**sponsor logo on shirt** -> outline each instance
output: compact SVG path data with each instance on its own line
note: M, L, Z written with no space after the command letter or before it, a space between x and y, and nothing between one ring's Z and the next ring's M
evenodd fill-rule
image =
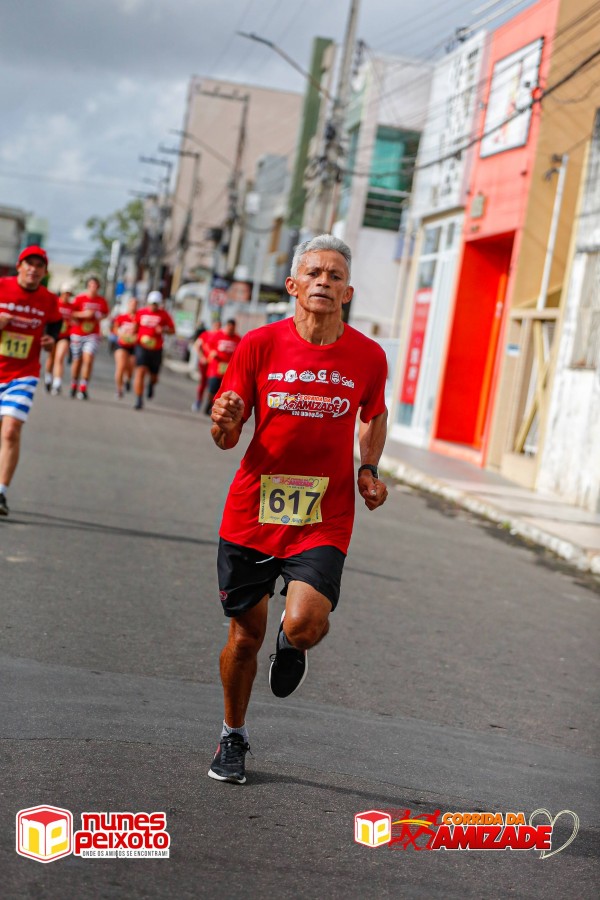
M296 371L297 370L291 369L285 373L284 380L289 383L290 383L298 379L298 375Z
M304 382L310 382L314 381L316 377L314 373L309 370L307 370L300 374L299 379Z
M34 330L43 324L43 320L35 317L30 319L20 316L12 316L9 326L16 327L23 330L32 329Z
M351 388L355 387L354 381L343 376L337 370L332 372L330 377L331 383L336 385L341 384L346 387Z
M284 375L282 374L284 373L269 373L267 379L268 380L272 380L279 381L283 380Z
M304 394L299 393L293 394L285 392L277 393L272 392L267 395L267 403L269 408L293 413L293 415L315 417L321 418L330 414L334 419L347 413L350 407L350 401L346 398Z
M318 371L317 376L317 380L320 382L327 382L327 371L324 369L322 369Z
M11 312L32 313L39 316L44 316L44 311L37 308L29 305L24 306L20 304L16 304L13 302L5 303L7 302L0 302L0 307L6 308Z

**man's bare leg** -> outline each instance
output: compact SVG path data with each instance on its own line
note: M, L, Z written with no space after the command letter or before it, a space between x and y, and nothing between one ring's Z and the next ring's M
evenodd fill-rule
M224 693L225 721L230 728L241 728L245 723L245 718L257 669L257 656L264 639L267 621L268 594L257 604L245 613L231 620L227 642L221 653L220 660L221 677Z

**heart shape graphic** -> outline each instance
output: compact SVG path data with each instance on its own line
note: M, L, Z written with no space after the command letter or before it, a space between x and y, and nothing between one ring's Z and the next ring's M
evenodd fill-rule
M335 404L339 404L337 410L333 413L333 417L339 417L345 414L349 410L350 406L350 400L347 398L334 397L333 402Z
M573 811L565 809L556 814L553 818L548 810L544 808L540 808L531 813L528 824L533 827L533 819L538 815L542 815L546 816L553 830L556 821L563 815L567 815L572 817L573 821L573 829L572 833L566 841L560 847L548 851L543 849L540 853L540 859L548 858L566 848L575 838L579 830L580 819Z

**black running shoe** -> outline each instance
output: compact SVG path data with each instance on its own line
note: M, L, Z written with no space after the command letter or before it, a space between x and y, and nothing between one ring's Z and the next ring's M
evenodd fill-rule
M77 399L87 400L89 399L88 395L87 388L79 388L76 395Z
M77 394L77 385L72 385L71 388L70 392L70 396L73 398L75 398Z
M52 388L52 383L51 381L49 382L45 382L45 389L49 394Z
M128 392L132 391L131 390L131 380L130 382L129 380L125 382L125 390Z
M152 399L154 394L154 385L151 381L148 383L147 390L147 397L148 399Z
M245 768L245 757L250 748L249 744L245 742L241 734L234 732L221 738L208 774L212 778L216 780L242 784L246 783Z
M293 648L279 649L279 635L283 629L284 615L283 614L277 637L276 652L270 656L271 664L269 674L269 683L273 694L280 698L287 697L297 689L303 682L306 676L308 669L307 652Z
M8 516L10 511L7 502L5 494L2 492L0 492L0 516Z
M141 396L136 396L136 399L134 407L135 410L142 410L143 408L143 401Z

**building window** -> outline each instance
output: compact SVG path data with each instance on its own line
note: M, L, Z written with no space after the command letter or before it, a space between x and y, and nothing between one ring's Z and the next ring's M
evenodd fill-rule
M411 188L412 182L412 171L420 137L419 133L387 127L378 126L372 159L363 226L397 231L399 227L404 201Z
M577 315L577 324L571 366L575 368L589 368L594 369L600 367L600 251L586 253L585 269L581 293L581 298Z

